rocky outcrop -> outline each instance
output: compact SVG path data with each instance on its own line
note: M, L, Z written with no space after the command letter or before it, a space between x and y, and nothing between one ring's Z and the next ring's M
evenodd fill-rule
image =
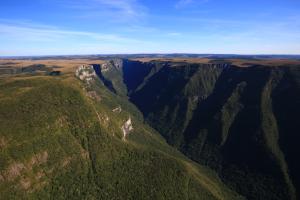
M79 67L78 68L75 73L77 78L78 77L81 80L86 82L88 84L92 84L90 83L94 80L95 76L96 78L97 76L92 65L82 65Z
M133 129L132 121L130 117L129 118L124 124L121 128L123 133L123 140L126 140L126 137Z
M112 110L112 112L117 113L121 113L122 111L122 110L121 106L119 106L115 108Z
M119 59L118 58L111 60L111 61L115 67L118 67L116 68L121 69L122 68L124 64L124 60L123 59Z
M104 73L108 71L109 71L110 67L110 64L106 62L107 63L105 63L101 65L100 64L101 70L101 72Z
M121 70L123 66L123 60L121 59L113 59L111 60L110 60L100 65L101 71L103 73L108 72L114 68L118 69L116 70Z
M152 70L156 71L156 63L146 63L125 59L111 59L100 65L94 65L94 70L95 68L96 73L106 87L114 93L124 97L129 96L129 94L137 90L140 85L142 85L147 76L150 75Z

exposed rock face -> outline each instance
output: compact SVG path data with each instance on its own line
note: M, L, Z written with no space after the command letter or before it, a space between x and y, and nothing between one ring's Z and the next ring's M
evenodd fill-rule
M156 71L156 65L153 63L143 63L138 61L134 61L125 59L112 59L100 65L94 65L94 68L98 76L106 87L114 93L125 97L129 94L133 92L143 83L144 79L152 70Z
M101 72L103 73L109 71L109 67L110 67L109 63L105 63L99 66L101 66Z
M131 131L133 130L133 127L131 118L129 116L129 118L124 124L121 128L123 133L123 140L126 140L126 137L130 132Z
M123 60L121 59L112 59L114 60L110 60L100 65L101 69L102 74L103 73L108 72L114 68L118 69L116 70L120 70L122 69L124 64L123 65Z
M123 66L123 60L121 59L114 59L110 62L112 62L114 66L115 66L119 69L121 69Z
M122 111L122 110L121 106L119 106L111 111L115 112L113 113L121 113Z
M76 75L80 80L84 81L88 84L89 84L93 81L94 77L96 77L97 76L93 68L93 66L89 65L83 65L81 66L77 69L75 73Z
M101 96L95 91L94 90L92 86L96 79L97 75L94 69L94 66L90 65L83 65L79 67L78 68L75 73L76 77L80 78L79 79L85 83L86 95L90 98L96 101L100 102L101 100Z

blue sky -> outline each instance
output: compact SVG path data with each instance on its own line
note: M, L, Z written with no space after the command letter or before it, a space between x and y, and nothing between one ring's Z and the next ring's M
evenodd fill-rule
M219 53L252 54L300 54L300 0L294 0L179 0L26 0L0 0L0 56L41 55L92 54L127 53Z

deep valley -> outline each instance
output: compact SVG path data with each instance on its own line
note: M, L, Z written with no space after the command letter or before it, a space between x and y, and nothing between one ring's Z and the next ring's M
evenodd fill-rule
M300 70L298 62L286 63L280 61L270 66L270 61L232 60L226 58L217 60L169 58L165 59L103 58L99 59L63 60L54 61L41 59L34 61L11 60L3 62L6 70L1 70L0 86L0 199L229 199L294 199L299 199L300 183L299 163L297 159L300 149L297 143L299 139L298 117L300 113ZM23 63L21 68L13 63Z

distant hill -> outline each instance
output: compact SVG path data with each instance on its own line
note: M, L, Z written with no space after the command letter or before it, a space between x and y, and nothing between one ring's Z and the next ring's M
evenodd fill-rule
M2 57L0 55L0 58L5 59L26 59L37 60L54 59L58 60L59 59L108 59L121 58L125 59L138 58L199 58L222 59L300 59L300 55L280 55L257 54L253 55L249 54L250 55L228 54L203 54L181 53L171 53L167 54L161 53L157 53L148 54L150 53L146 53L144 54L105 54L83 55L71 55L61 56L57 55L57 56L53 55L45 56L8 56Z

